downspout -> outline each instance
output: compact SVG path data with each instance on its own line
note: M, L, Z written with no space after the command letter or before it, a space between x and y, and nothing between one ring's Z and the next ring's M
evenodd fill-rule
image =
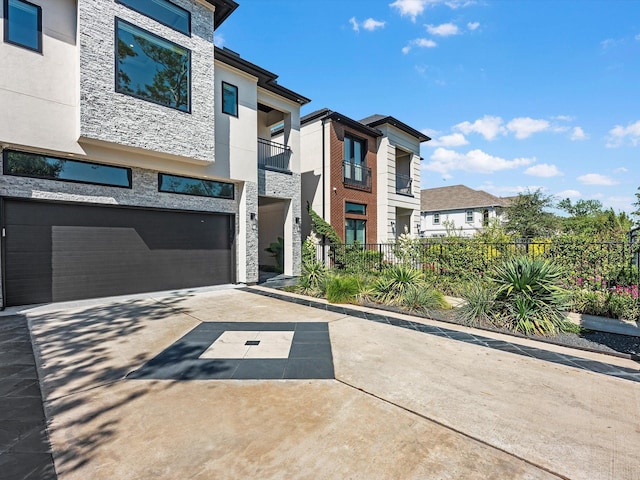
M322 219L326 221L325 214L326 187L325 157L325 126L326 116L322 118ZM323 244L324 242L324 235L323 237Z

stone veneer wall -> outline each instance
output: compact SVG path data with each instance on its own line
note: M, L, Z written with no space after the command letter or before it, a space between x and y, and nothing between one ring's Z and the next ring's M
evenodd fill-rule
M258 215L258 184L254 182L244 182L244 194L246 197L246 215L245 220L247 228L246 241L246 259L243 259L246 263L246 283L257 283L259 279L259 265L258 250L259 246ZM251 220L251 213L255 213L257 220ZM242 259L238 259L238 262L243 261Z
M263 169L259 169L259 195L276 198L291 199L292 218L293 274L299 276L301 269L301 221L297 224L294 222L296 217L301 219L301 176L299 173L286 174Z
M25 198L110 205L114 205L212 212L233 214L238 219L238 212L239 190L237 184L234 190L235 194L235 200L222 199L158 192L158 171L136 168L132 168L132 189L122 188L41 179L6 175L0 175L0 196L4 197ZM255 277L257 281L257 229L255 235L255 243L247 246L255 249ZM240 241L238 234L239 226L236 220L236 242ZM257 213L257 185L255 189L255 210ZM2 162L2 152L0 148L0 165ZM0 292L0 301L5 301L1 297Z
M198 2L190 0L173 0L173 2L191 12L192 26L192 35L188 36L163 25L112 0L78 0L80 59L80 136L142 149L209 161L214 161L214 52L213 37L214 29L213 10ZM115 92L115 17L126 21L191 50L191 114Z

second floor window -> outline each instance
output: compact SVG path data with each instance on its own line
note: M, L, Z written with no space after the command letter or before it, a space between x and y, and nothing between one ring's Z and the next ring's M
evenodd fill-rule
M187 35L191 35L191 16L189 12L167 0L116 0L116 1L165 25Z
M472 210L467 210L465 214L467 224L468 223L473 223L474 219L474 215Z
M191 105L191 52L187 49L121 20L117 19L116 24L117 37L116 56L116 91L162 105L190 113Z
M4 41L19 46L42 53L42 14L41 7L22 0L4 0L4 15L5 19L4 30Z
M363 182L364 180L365 169L366 141L345 135L344 140L344 178L359 182Z
M234 116L238 117L238 87L234 85L224 82L222 82L222 112Z

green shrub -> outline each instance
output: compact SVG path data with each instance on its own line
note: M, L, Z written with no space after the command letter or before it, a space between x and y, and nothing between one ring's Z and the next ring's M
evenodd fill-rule
M586 314L633 321L638 321L640 317L640 305L639 301L632 293L612 291L594 291L584 288L572 292L572 298L571 309L576 312Z
M466 302L458 308L458 312L459 318L467 325L475 325L481 322L490 322L492 317L495 313L496 307L496 289L479 279L477 279L466 284L461 296Z
M331 303L357 303L357 299L360 292L361 286L359 279L353 276L348 276L337 275L333 276L328 276L326 282L326 298Z
M409 311L424 314L437 310L449 309L451 307L445 300L443 295L437 291L424 285L415 285L408 288L405 292L399 299L400 305Z
M608 304L610 313L609 317L632 321L640 321L640 304L638 299L629 294L622 294L611 292L609 295Z
M568 307L569 293L559 285L563 275L563 269L558 265L542 259L533 260L527 257L518 257L508 260L495 267L489 280L495 289L497 316L511 328L526 334L536 333L541 334L552 334L558 331L566 317L565 311Z
M424 286L424 275L418 270L411 268L397 265L386 269L380 278L373 284L374 297L381 302L390 304L399 303L400 300L410 288Z
M364 273L368 272L379 271L381 267L383 258L383 253L375 250L366 250L363 246L356 244L353 244L345 246L344 261L344 271L352 273Z

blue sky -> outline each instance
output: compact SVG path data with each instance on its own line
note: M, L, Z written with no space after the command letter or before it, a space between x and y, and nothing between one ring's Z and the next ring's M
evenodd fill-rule
M216 44L233 49L246 59L279 75L279 83L313 100L301 113L327 107L357 119L376 113L391 115L434 138L422 146L422 188L462 184L501 196L538 188L559 198L596 199L618 211L631 211L640 182L640 0L238 0L240 6L217 32Z

